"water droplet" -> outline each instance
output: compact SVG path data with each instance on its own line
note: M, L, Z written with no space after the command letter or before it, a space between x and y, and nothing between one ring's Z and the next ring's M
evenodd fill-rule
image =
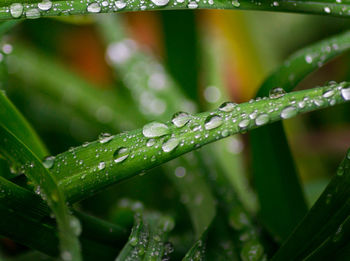
M331 11L330 7L324 7L324 11L327 13L331 13Z
M43 11L45 11L50 10L52 6L52 2L49 0L44 0L40 3L38 3L38 8Z
M149 139L146 144L147 147L152 147L155 143L156 142L155 139Z
M62 251L61 256L62 260L67 261L71 261L72 259L72 254L68 251Z
M239 7L240 5L239 1L237 0L233 0L232 3L233 6L235 7Z
M106 163L105 165L105 161L104 163L103 161L98 164L98 169L101 170L105 169Z
M341 90L341 94L344 100L350 100L350 87L348 88L346 88Z
M55 157L53 156L47 156L49 157L45 157L42 162L42 164L43 164L45 168L49 169L53 167L55 161Z
M219 109L220 111L229 112L233 111L234 109L237 105L236 103L230 102L224 102L224 103L220 105Z
M100 134L99 138L99 142L103 144L106 143L107 143L112 140L114 136L110 135L112 134L107 133L104 133Z
M338 242L341 238L343 234L343 224L341 224L338 228L334 235L332 239L333 242Z
M137 237L133 236L132 236L129 241L131 246L135 247L137 245L138 241Z
M279 98L285 95L286 93L284 89L279 87L275 88L274 88L269 91L269 98L274 99Z
M119 163L122 162L129 157L129 150L127 148L123 147L122 147L118 149L114 152L113 156L114 160L115 163Z
M222 126L223 121L221 117L217 115L211 115L206 118L204 126L206 130L209 130L214 129L220 126L221 124Z
M174 114L172 118L172 122L175 126L179 127L183 127L185 125L190 121L191 117L191 115L185 112L178 112Z
M314 104L319 107L323 105L324 103L324 101L320 99L315 98L317 99L314 100Z
M169 133L169 129L168 126L162 123L156 122L151 122L151 123L144 125L143 130L142 132L145 137L153 138L154 137L160 137L165 135Z
M263 125L267 123L268 123L269 119L269 115L267 114L262 114L258 116L255 120L256 125L259 126Z
M163 143L162 148L163 151L166 152L170 152L174 150L179 144L179 139L175 138L170 138L170 139Z
M245 119L241 121L240 121L238 125L241 129L243 129L247 127L248 127L248 126L250 122L250 120L249 119Z
M290 118L296 115L297 114L297 110L296 107L292 106L287 106L289 107L284 108L281 113L281 118L286 119Z
M99 13L101 10L101 8L99 4L97 3L92 3L88 5L87 10L88 12L93 13Z
M332 90L327 90L323 93L323 97L326 98L332 97L334 94L335 93L334 90L330 89Z
M80 222L76 217L72 216L70 219L70 226L73 232L76 236L79 236L81 234L82 230L82 228Z
M313 61L313 59L311 55L306 55L305 57L305 61L309 64L311 64Z
M126 3L123 1L116 1L115 4L116 7L120 10L126 7Z
M193 1L191 1L191 3L190 1L188 5L187 5L189 9L196 9L198 6L197 2Z
M164 6L168 4L169 2L169 0L150 0L157 6Z
M344 168L341 166L340 166L337 171L337 175L340 176L342 176L344 173Z
M40 11L38 9L34 8L32 9L30 9L26 11L26 17L29 19L36 19L40 17Z
M10 14L11 14L13 18L18 18L22 15L23 11L23 5L20 3L13 3L12 5L11 3L10 10Z

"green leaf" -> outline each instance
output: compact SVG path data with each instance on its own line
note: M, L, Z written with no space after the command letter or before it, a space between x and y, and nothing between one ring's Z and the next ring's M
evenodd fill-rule
M341 246L348 243L350 228L349 218L350 214L350 154L350 149L346 157L340 165L336 174L317 201L308 213L273 258L274 261L279 260L327 260L327 257L332 258L337 251L341 248Z
M135 0L129 2L121 0L117 1L111 0L109 5L105 6L98 2L91 2L87 0L76 0L69 2L62 0L55 0L42 4L38 4L43 0L28 0L24 1L12 0L8 0L0 3L0 19L11 19L26 18L31 19L49 16L87 14L91 14L113 12L119 12L153 10L167 10L190 9L226 9L249 10L262 10L286 12L311 13L338 16L349 16L348 12L349 6L347 2L343 3L337 3L333 1L325 0L321 1L311 0L306 2L301 0L293 1L289 0L263 1L258 3L247 0L236 1L210 1L202 2L188 1L180 2L173 0L142 2Z
M349 91L347 82L338 85L321 87L287 94L277 99L266 98L234 106L232 112L225 112L222 108L214 111L201 113L196 115L189 115L189 121L182 127L175 126L171 120L165 123L153 122L146 125L141 129L126 132L115 136L105 137L101 139L70 150L56 156L51 172L58 179L59 185L64 191L68 201L73 202L83 199L112 184L135 175L200 147L206 144L240 132L245 132L262 125L273 122L307 112L346 102L349 98L346 93ZM323 97L324 93L329 91L333 94L327 98ZM257 117L252 121L251 114ZM309 98L304 100L305 96Z
M118 256L116 261L125 261L129 260L132 261L143 260L145 261L150 260L154 261L159 260L159 261L163 260L163 257L169 255L172 247L167 241L168 235L174 226L174 221L169 217L163 216L155 212L149 213L135 213L135 223L133 227L128 241Z
M260 213L263 222L276 238L282 241L287 237L305 214L306 214L307 208L293 160L283 128L282 123L278 122L258 129L251 132L250 135L252 150L254 183L259 197L261 210ZM268 96L270 90L277 87L283 88L287 92L292 90L307 75L331 59L350 49L350 33L348 32L330 38L303 49L294 54L265 81L259 90L257 96Z
M79 221L75 218L71 216L65 202L64 196L57 184L55 179L36 156L20 141L7 129L0 124L0 153L12 163L12 164L19 165L21 169L25 174L35 185L42 198L45 199L55 215L58 225L61 250L61 258L64 260L81 260L79 242L75 231L76 226L79 226Z
M39 196L11 182L0 177L0 189L2 193L0 199L0 208L3 209L0 225L0 235L8 237L22 244L52 256L58 256L58 244L57 229L53 222L49 217L50 211L47 205L43 202ZM115 256L118 251L116 244L121 247L126 237L125 230L115 225L75 211L74 213L80 220L82 229L81 238L84 260L96 260L96 258L111 258Z

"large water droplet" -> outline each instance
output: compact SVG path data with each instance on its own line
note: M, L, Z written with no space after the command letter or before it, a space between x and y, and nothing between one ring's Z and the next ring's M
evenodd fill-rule
M113 156L114 160L115 163L119 163L122 162L129 157L129 150L127 148L123 147L122 147L118 149L114 152Z
M233 6L235 7L239 7L240 5L239 1L237 0L233 0L232 3Z
M282 111L280 116L284 119L287 119L292 117L296 115L297 114L297 110L296 107L292 106L287 106L289 107L284 108Z
M220 111L229 112L233 111L237 104L232 102L225 102L219 106L219 109Z
M22 15L23 11L23 5L20 3L13 3L12 5L11 3L10 10L10 14L11 14L13 18L18 18Z
M222 126L223 121L221 117L217 115L211 115L206 118L204 126L206 130L209 130L214 129L220 126L221 124Z
M150 0L157 6L164 6L168 4L169 2L169 0Z
M26 11L26 17L29 19L36 19L40 17L40 11L38 9L34 8L32 9L30 9Z
M53 156L47 156L49 157L45 157L42 162L45 168L49 169L53 167L55 161L55 157Z
M325 98L328 98L333 96L335 92L334 91L333 89L329 89L331 90L326 90L323 94L322 96Z
M249 126L250 120L249 119L245 119L241 121L240 121L238 125L241 129L247 128Z
M185 125L190 121L191 117L191 115L185 112L178 112L174 114L172 118L172 122L175 126L179 127L183 127Z
M126 7L126 3L123 1L119 1L119 0L115 2L115 6L120 10Z
M263 125L267 123L268 123L269 119L269 115L267 114L262 114L258 116L255 120L256 125L259 126Z
M165 135L169 133L169 129L168 126L162 123L156 122L151 122L151 123L144 125L142 133L146 137L152 138L153 137L160 137Z
M87 10L88 12L93 13L99 13L101 10L101 6L97 3L92 3L88 5Z
M163 151L166 152L170 152L174 150L179 144L179 142L180 142L178 138L170 138L170 139L163 143L162 148Z
M52 2L49 0L44 0L40 3L38 3L38 8L43 11L45 11L50 10L52 6Z
M193 1L192 1L190 2L189 2L187 6L188 6L189 9L196 9L198 6L197 2Z
M350 100L350 87L348 88L346 88L341 90L341 94L344 100Z
M279 98L285 95L286 93L284 89L279 87L275 88L274 88L269 91L269 98L274 99Z

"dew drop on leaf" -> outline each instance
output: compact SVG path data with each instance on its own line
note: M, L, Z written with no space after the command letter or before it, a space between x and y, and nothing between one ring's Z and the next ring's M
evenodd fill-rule
M52 2L49 0L43 0L42 2L38 3L38 8L43 11L45 11L50 10L52 6Z
M98 164L98 169L101 170L105 169L106 163L105 165L105 161L104 163L103 161Z
M219 109L220 111L229 112L233 111L234 109L237 105L236 103L230 102L225 102L219 106Z
M341 94L344 100L350 100L350 87L348 88L346 88L341 90Z
M185 112L178 112L174 114L172 118L172 122L175 126L179 127L183 127L185 125L190 121L191 117L191 115Z
M123 1L119 1L119 0L115 2L115 6L120 10L126 7L126 3Z
M100 134L99 138L99 142L103 144L106 143L107 143L112 140L114 136L110 135L112 134L107 133L104 133Z
M47 156L49 157L45 157L42 162L43 166L48 169L52 168L54 164L55 160L55 157L53 156Z
M13 18L18 18L22 15L23 11L23 5L20 3L13 3L12 5L11 3L10 9L10 13Z
M279 87L275 88L274 88L269 91L269 98L274 99L279 98L285 95L286 93L284 89Z
M179 142L180 142L178 138L170 138L170 139L164 142L162 146L162 150L165 152L170 152L174 150L179 144Z
M268 123L269 119L269 115L267 114L260 114L255 120L256 125L259 126L263 125L267 123Z
M130 245L134 247L137 245L138 241L137 237L133 236L132 236L129 241Z
M32 9L30 9L26 11L26 17L29 19L35 19L40 18L40 11L38 9L34 8Z
M208 130L214 129L220 126L221 124L222 126L223 121L221 117L217 115L211 115L207 117L204 124L205 129Z
M245 119L241 121L240 121L238 125L241 129L243 129L247 127L248 127L248 126L250 122L250 120L249 119Z
M322 96L325 98L328 98L333 96L335 92L333 91L335 90L330 89L332 90L326 90L323 94Z
M151 123L144 125L142 132L145 137L150 137L148 138L156 137L160 137L165 135L169 133L169 129L168 126L162 123L156 122L151 122Z
M188 6L189 9L196 9L198 6L197 2L193 1L190 1L187 6Z
M123 147L122 147L118 149L114 152L113 156L114 160L115 163L119 163L124 161L125 160L129 157L129 150L127 148Z
M239 1L237 0L233 0L232 3L233 6L235 7L239 7L240 5Z
M101 10L101 8L99 4L97 3L92 3L88 5L87 10L88 12L93 13L99 13Z
M290 118L296 115L297 114L297 110L296 107L292 106L287 106L289 107L284 108L281 113L281 118L286 119Z
M150 0L157 6L164 6L168 4L169 2L169 0Z
M80 222L76 217L72 216L70 218L70 224L69 222L70 227L75 235L78 236L81 234L82 230L82 228Z

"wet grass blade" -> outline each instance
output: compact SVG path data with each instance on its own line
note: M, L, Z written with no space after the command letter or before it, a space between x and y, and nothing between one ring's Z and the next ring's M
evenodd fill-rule
M168 235L174 226L174 221L169 217L163 216L154 212L149 213L139 213L135 214L135 223L133 227L128 241L116 259L116 261L125 261L130 260L136 261L140 260L147 261L161 261L172 251L170 246L167 242Z
M204 145L240 132L245 132L263 125L294 116L298 114L315 110L346 102L348 98L349 87L347 83L342 83L338 85L321 87L287 94L277 99L265 98L231 107L231 111L227 113L227 107L216 110L195 115L186 115L187 121L181 128L170 121L164 123L156 122L149 123L140 129L127 132L114 136L105 137L97 141L85 144L61 154L57 155L50 170L57 178L60 186L65 192L68 201L73 202L83 199L114 183L131 177L200 147ZM326 98L322 95L330 91L330 97ZM252 113L257 117L253 120L249 117Z
M111 0L108 5L104 5L98 2L91 2L88 0L76 0L69 2L62 0L54 0L42 3L42 0L8 0L0 3L0 19L12 19L25 18L32 19L49 16L104 13L113 12L121 12L154 10L205 9L225 9L248 10L256 10L284 12L309 13L337 16L348 16L349 4L346 2L340 3L328 0L322 1L311 0L306 2L301 0L294 1L290 0L284 1L284 0L253 2L245 0L231 2L225 1L210 1L202 2L188 1L180 2L172 0L156 1L150 1L146 3L136 0L128 2L123 0Z
M55 179L43 165L39 159L21 142L9 131L0 124L0 152L2 156L8 159L11 164L15 165L24 172L27 177L34 183L40 194L47 202L54 214L58 223L61 252L61 258L64 260L81 260L80 247L78 239L75 231L79 225L79 221L70 215L68 208L66 205L64 196L57 184Z
M58 232L52 218L49 218L50 212L49 208L38 195L0 177L0 188L2 192L2 196L0 199L0 206L3 210L0 226L0 234L51 256L56 256L59 254L58 245L59 241L57 236ZM76 211L74 213L80 220L82 229L81 238L84 260L96 260L96 258L114 258L118 250L117 246L121 248L122 244L126 238L126 231L115 225Z
M254 183L259 197L261 209L260 213L263 222L277 239L281 241L285 239L306 213L307 209L293 160L283 128L282 123L278 122L258 129L251 132L250 135L252 150ZM303 49L294 54L265 81L259 90L257 96L261 97L269 95L269 91L274 88L279 87L283 88L287 92L292 90L307 75L318 68L331 59L349 50L350 46L350 33L348 32L330 38Z
M278 251L272 260L321 260L327 260L327 256L332 258L337 250L348 243L349 233L350 199L349 201L350 191L350 150L347 155L339 167L337 173L332 179L330 183L305 217L288 239Z

